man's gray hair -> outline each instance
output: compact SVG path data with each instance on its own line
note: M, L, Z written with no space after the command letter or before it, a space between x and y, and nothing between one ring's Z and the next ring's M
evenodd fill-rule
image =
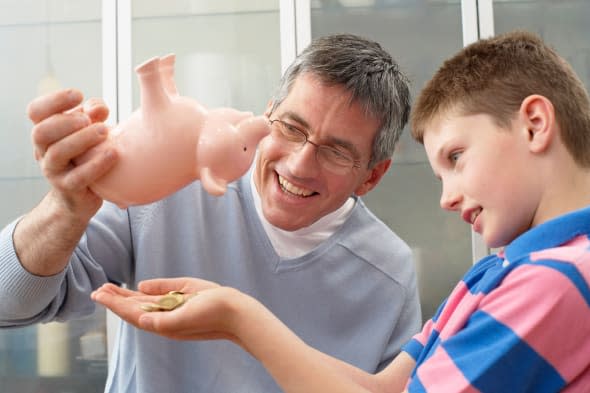
M399 66L387 52L376 42L352 34L338 34L317 38L296 58L283 75L280 85L273 99L272 112L287 97L297 77L304 73L310 73L328 85L343 85L351 94L351 101L360 103L366 115L379 119L381 125L373 141L371 157L368 167L371 168L375 164L392 156L397 142L408 119L410 111L410 95L407 77L400 71Z

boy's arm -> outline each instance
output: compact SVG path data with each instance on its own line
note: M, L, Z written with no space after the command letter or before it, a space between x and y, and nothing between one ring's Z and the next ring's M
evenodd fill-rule
M414 360L406 352L401 352L390 365L377 375L373 375L310 347L297 336L273 314L252 298L248 297L246 306L238 310L237 329L240 345L260 361L285 392L293 393L320 392L324 393L335 392L401 392L415 364Z
M176 278L151 280L140 283L138 292L106 284L93 293L92 298L110 309L127 321L140 328L174 339L193 340L228 339L240 346L261 362L285 392L291 393L330 392L401 392L416 362L404 351L381 373L373 375L312 348L302 341L262 304L250 296L231 288L221 287L214 283L192 278ZM161 295L171 291L179 291L192 296L180 307L170 312L144 312L141 303L154 303Z

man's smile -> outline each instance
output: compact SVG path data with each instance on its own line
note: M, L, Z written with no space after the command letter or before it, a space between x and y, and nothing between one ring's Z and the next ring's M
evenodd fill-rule
M301 197L308 197L316 193L315 192L301 187L296 186L278 174L278 180L282 190L290 194Z

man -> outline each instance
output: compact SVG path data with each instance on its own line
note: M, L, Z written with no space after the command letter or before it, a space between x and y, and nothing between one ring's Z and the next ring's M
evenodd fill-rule
M315 40L288 69L266 112L272 133L260 143L254 166L246 176L231 185L222 197L210 196L197 181L158 203L121 209L96 197L87 187L117 163L116 151L111 150L77 167L70 162L106 138L106 107L99 101L88 102L85 111L68 111L83 101L80 93L70 90L39 98L30 104L35 154L52 188L42 202L25 216L6 227L0 237L0 297L20 300L0 305L0 323L6 327L78 317L94 310L88 294L107 281L134 287L141 280L154 277L198 276L235 287L260 300L311 345L368 371L380 370L421 325L415 273L409 248L365 207L359 198L374 188L390 166L393 149L409 114L409 91L404 77L391 57L376 43L351 35L335 35ZM281 390L260 364L228 342L182 343L150 335L122 322L111 363L106 392L272 392Z

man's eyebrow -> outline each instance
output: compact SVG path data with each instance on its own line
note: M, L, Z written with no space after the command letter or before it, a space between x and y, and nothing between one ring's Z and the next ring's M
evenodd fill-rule
M286 111L281 115L281 119L286 118L294 121L298 123L304 128L306 129L306 130L310 128L309 123L296 113L291 111Z

